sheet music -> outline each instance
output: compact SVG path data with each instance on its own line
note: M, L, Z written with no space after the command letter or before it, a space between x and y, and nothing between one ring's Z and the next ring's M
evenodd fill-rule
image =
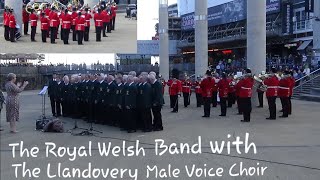
M40 91L38 95L45 95L47 91L48 87L49 86L44 86L42 90Z

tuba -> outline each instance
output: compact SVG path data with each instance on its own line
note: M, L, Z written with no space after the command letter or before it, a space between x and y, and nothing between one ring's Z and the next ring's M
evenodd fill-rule
M66 6L57 0L53 0L53 3L51 4L51 8L55 8L55 10L59 12L65 9L67 9L67 6Z

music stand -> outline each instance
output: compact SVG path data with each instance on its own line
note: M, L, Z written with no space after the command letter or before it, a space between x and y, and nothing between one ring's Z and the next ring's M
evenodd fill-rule
M37 94L41 96L42 96L42 102L41 104L42 114L37 121L37 124L39 124L39 123L43 125L43 126L48 123L51 119L46 117L46 95L48 88L48 86L44 86L42 90ZM37 128L36 126L36 130L40 130Z

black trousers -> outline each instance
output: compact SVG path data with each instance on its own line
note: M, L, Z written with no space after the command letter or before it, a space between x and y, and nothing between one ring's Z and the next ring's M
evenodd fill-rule
M72 33L73 41L77 41L77 33L75 29L75 25L72 25L71 28L72 29Z
M10 28L10 40L11 42L15 42L15 40L16 28Z
M112 29L110 30L115 30L115 21L116 17L113 17L111 23L112 21Z
M56 101L54 97L50 96L50 100L52 113L53 116L57 116L58 112L57 114L56 109L58 109Z
M276 98L278 98L274 96L272 97L267 97L268 101L269 109L270 117L268 118L275 119L276 119Z
M96 106L95 107L95 102L90 101L88 104L88 122L95 122L96 117L95 112L95 110L94 110Z
M263 107L263 98L264 92L262 92L258 91L258 97L259 103L259 107Z
M241 102L240 97L236 97L237 101L238 114L242 114L243 112L241 105Z
M80 109L81 101L76 99L73 103L75 104L72 104L72 108L73 106L72 111L73 118L80 118L81 116L80 111L81 113Z
M282 106L283 114L282 116L284 117L288 117L289 113L289 97L282 97L280 98Z
M247 97L249 98L239 98L239 103L241 104L237 105L241 107L241 108L244 120L245 121L250 121L251 117L252 106L251 101L251 97Z
M152 108L153 118L154 116L153 123L153 130L163 130L162 117L161 112L161 108L163 107L159 106L153 106Z
M27 35L28 33L29 22L25 22L24 25L24 35Z
M134 114L135 110L133 109L126 109L124 115L125 115L126 123L126 130L131 131L131 130L135 130L137 129L136 126L136 119L134 118Z
M61 111L62 101L60 99L56 99L55 104L56 102L56 116L59 116L57 117L61 116Z
M170 108L173 108L174 106L173 96L170 95Z
M228 107L232 107L233 104L235 104L236 96L235 92L231 92L229 93L228 94L228 98L227 99L228 103Z
M83 43L82 44L83 40L84 31L77 31L78 45L84 44Z
M9 26L4 26L5 30L4 31L4 36L5 40L9 41L10 39L10 30Z
M107 22L107 32L110 33L111 33L112 27L112 25L110 21L108 24Z
M226 116L227 110L227 97L220 97L220 102L221 110L221 114L222 116Z
M50 27L50 35L51 43L55 43L55 40L57 32L57 27Z
M126 127L127 129L126 124L126 119L125 112L122 108L121 106L121 108L117 108L116 110L117 118L119 118L119 126L121 130L127 130Z
M69 44L68 41L69 39L70 29L62 29L63 39L64 44Z
M213 91L212 100L212 106L215 107L217 106L217 94L218 92L217 91Z
M140 110L144 113L141 114L142 119L143 127L142 126L143 131L152 131L153 128L152 121L151 109L149 108L144 108Z
M88 26L89 27L85 27L84 37L84 41L89 41L89 35L90 27Z
M292 105L291 98L293 97L289 96L289 103L288 107L289 105L288 110L288 114L291 115L292 113Z
M41 30L42 34L41 32L42 40L42 42L46 42L47 34L48 30Z
M37 27L35 26L31 26L31 41L35 41L35 36Z
M97 27L96 25L96 41L99 42L101 41L101 27Z
M204 103L203 102L202 94L197 93L196 95L197 107L202 107L200 106Z
M64 100L61 102L62 106L62 116L64 117L68 117L70 114L70 109L69 111L70 107L70 103L66 100Z
M188 107L186 106L190 105L190 98L191 94L189 93L183 93L184 103L184 107Z
M106 35L106 30L108 23L104 22L103 23L103 30L102 28L103 32L103 37L107 36Z
M210 117L210 113L211 107L212 98L208 97L205 97L203 98L204 102L204 116L209 117Z
M178 104L179 98L178 100L178 95L174 95L173 97L172 95L172 101L173 105L172 103L173 107L173 111L175 112L178 112L178 106L179 102Z

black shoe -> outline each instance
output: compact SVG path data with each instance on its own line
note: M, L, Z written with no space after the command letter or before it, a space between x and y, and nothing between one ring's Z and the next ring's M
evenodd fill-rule
M269 117L265 119L269 120L276 120L276 118L275 118L274 118Z
M204 116L206 115L202 116L204 118L209 118L209 116Z
M163 131L163 127L159 128L156 128L152 130L154 131Z
M224 117L227 115L220 115L218 116Z
M51 44L57 44L57 42L51 42Z
M131 133L133 133L137 131L135 130L129 130L126 132Z
M251 121L245 120L241 120L241 122L249 122Z
M31 42L38 42L35 40L31 40Z
M257 106L257 108L263 108L263 106Z
M289 116L285 116L281 115L283 116L279 116L279 118L287 118Z
M147 130L143 130L143 132L152 132L152 130L148 129Z
M173 113L177 113L179 111L170 111Z

